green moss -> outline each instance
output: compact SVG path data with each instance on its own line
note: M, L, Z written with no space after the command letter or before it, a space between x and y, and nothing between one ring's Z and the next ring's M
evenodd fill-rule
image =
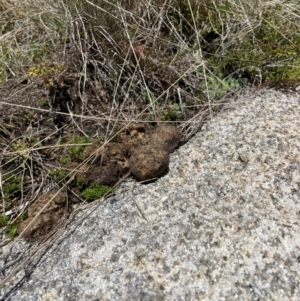
M82 192L83 197L87 199L88 201L92 201L96 200L100 198L106 194L110 192L114 192L116 190L106 185L101 185L93 183L94 184L92 184Z
M0 227L6 226L8 223L9 219L6 215L0 214Z
M74 186L81 191L82 191L85 185L84 184L84 179L82 177L78 176L76 176L75 180L74 178L74 183L71 184Z
M10 238L12 239L16 237L17 236L18 224L20 224L16 222L8 226L8 230Z
M58 181L62 181L62 180L66 179L67 175L68 175L68 171L60 168L56 168L51 171L50 176L54 178L54 180Z
M86 146L87 145L81 145L84 144L89 143L93 141L93 139L89 137L80 137L77 135L73 135L70 142L73 144L77 144L68 149L68 152L71 159L75 161L82 162L84 159L84 150Z
M13 195L20 192L22 188L22 179L23 179L22 175L13 175L9 173L3 176L4 181L3 188L3 192L4 196L6 199L10 199L12 196Z
M62 154L59 160L62 165L64 165L68 163L69 161L68 155L67 157L65 154Z

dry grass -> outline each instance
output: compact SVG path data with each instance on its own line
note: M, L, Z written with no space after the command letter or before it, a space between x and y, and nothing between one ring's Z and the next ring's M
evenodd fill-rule
M180 128L185 142L201 128L207 118L218 111L223 102L227 102L247 84L258 86L266 81L294 83L299 76L300 57L296 50L300 43L299 30L299 5L297 0L277 1L247 0L130 0L113 1L99 0L65 1L37 0L0 0L0 82L6 90L11 81L28 81L33 89L37 84L45 93L47 106L43 107L36 102L15 102L16 94L8 94L0 99L2 108L12 107L16 110L23 107L27 119L32 120L36 114L56 114L67 118L68 124L61 125L67 138L75 132L85 137L103 138L108 144L117 133L133 122L173 122ZM47 153L58 160L62 157L62 150L70 147L68 138L54 139L61 129L48 130L42 136L38 129L29 126L22 137L15 134L15 125L8 122L3 113L0 122L0 142L1 158L0 177L2 238L5 245L14 234L16 226L28 208L42 194L54 187L64 190L73 180L74 170L59 179L53 179L50 162L44 162ZM67 99L62 97L67 90ZM56 143L45 143L49 140ZM11 236L7 234L9 228Z

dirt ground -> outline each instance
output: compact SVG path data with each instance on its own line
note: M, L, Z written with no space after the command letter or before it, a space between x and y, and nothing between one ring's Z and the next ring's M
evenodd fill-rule
M26 240L31 241L41 240L54 231L59 221L67 218L75 203L86 202L81 193L83 189L92 184L113 186L129 176L133 176L139 181L154 180L168 173L169 154L177 148L183 140L180 131L175 125L153 122L126 122L118 117L118 113L112 112L111 107L105 97L96 100L91 93L88 103L83 104L82 100L77 94L71 83L49 88L40 80L28 77L23 79L10 81L0 88L1 97L0 110L0 138L1 160L1 174L9 177L2 176L3 181L1 186L9 187L15 177L21 181L19 188L10 190L9 198L5 198L6 208L14 212L11 216L18 228L17 232L22 234ZM81 138L76 141L72 140L73 136ZM136 110L142 111L142 106ZM84 141L87 137L92 139Z

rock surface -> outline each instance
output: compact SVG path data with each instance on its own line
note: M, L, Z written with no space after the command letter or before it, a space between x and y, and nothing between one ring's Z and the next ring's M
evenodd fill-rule
M144 185L130 181L125 182L116 196L97 203L85 218L79 216L66 232L38 263L22 272L1 290L2 300L209 300L300 300L300 240L299 231L300 213L300 104L298 95L289 96L273 91L260 91L257 95L244 97L213 119L190 141L170 156L170 172L155 183Z

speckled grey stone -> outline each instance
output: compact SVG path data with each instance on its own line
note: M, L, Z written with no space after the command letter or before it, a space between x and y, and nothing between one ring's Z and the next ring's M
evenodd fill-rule
M32 270L31 274L14 291L9 283L1 292L2 298L12 300L212 300L300 300L300 147L300 96L294 95L289 97L276 91L261 91L254 95L240 99L206 124L201 132L170 156L170 172L153 184L144 185L130 181L123 183L119 193L107 200L98 203L91 214L78 224L74 223L74 230L69 234L65 234Z

